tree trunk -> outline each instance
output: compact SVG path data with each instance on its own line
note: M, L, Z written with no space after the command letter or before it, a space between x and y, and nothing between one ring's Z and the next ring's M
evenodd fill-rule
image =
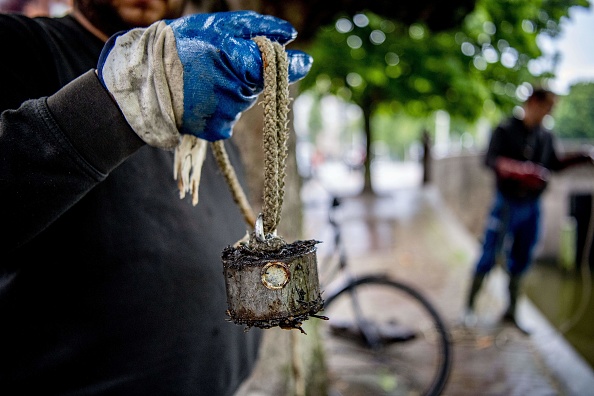
M372 183L371 176L371 166L373 158L372 143L371 119L372 109L372 105L369 101L360 106L362 107L364 122L364 129L366 142L365 147L364 176L364 181L363 194L374 194Z

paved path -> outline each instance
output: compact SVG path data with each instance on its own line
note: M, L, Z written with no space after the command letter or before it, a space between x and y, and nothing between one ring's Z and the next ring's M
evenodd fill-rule
M473 263L478 252L477 242L461 226L443 205L437 192L431 188L405 188L379 196L361 196L345 199L339 216L350 256L357 262L357 257L365 257L366 269L385 271L418 287L437 307L450 327L454 345L454 365L445 395L594 395L594 377L592 371L548 324L525 298L520 303L520 322L532 332L528 337L513 327L501 325L498 319L505 306L505 276L498 272L491 274L478 300L478 323L470 328L461 325L460 320ZM327 194L318 186L311 184L304 189L306 204L305 222L309 238L325 239ZM321 244L320 255L325 250Z

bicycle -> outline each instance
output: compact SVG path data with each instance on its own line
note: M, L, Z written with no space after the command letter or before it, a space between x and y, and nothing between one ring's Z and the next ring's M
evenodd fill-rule
M326 350L326 361L331 387L335 393L355 395L363 394L412 395L439 395L444 389L451 371L452 355L450 335L438 312L428 300L415 288L381 273L354 275L350 268L339 223L336 219L336 211L340 204L340 198L333 198L328 215L333 234L333 251L329 259L335 258L334 265L320 265L320 273L325 304L323 314L330 319L322 324ZM332 280L325 286L324 277Z

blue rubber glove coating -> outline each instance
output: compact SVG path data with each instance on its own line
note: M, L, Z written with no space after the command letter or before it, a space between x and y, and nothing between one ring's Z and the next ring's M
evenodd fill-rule
M261 15L251 11L240 11L211 14L198 14L166 22L172 29L175 37L178 55L184 68L183 88L184 92L184 112L181 133L194 135L210 141L225 139L231 136L233 126L240 114L254 104L258 95L263 89L263 68L261 54L256 44L251 38L257 36L265 36L284 45L294 39L298 33L288 22L274 17ZM288 51L289 69L289 81L294 82L304 77L311 67L312 57L300 51Z

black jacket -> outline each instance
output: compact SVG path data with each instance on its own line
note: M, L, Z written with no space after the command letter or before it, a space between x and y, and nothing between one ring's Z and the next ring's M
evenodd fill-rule
M582 154L575 154L560 158L556 151L554 134L540 126L529 130L524 124L522 120L512 117L501 123L493 132L485 158L485 165L494 170L497 158L504 157L519 161L529 161L541 166L553 172L562 170L568 167L589 161L589 156ZM547 182L536 188L527 185L516 179L504 178L497 174L496 181L497 188L506 198L517 199L537 199L547 187Z
M0 44L4 50L0 66L0 228L0 393L4 394L231 395L250 370L256 357L260 333L255 329L245 333L242 327L226 322L226 296L220 254L222 249L245 235L246 226L211 155L204 165L199 204L194 208L189 199L181 200L173 174L173 153L146 146L132 131L93 71L103 44L70 17L54 19L2 15L0 19ZM235 148L227 143L229 154L237 169L241 169Z

